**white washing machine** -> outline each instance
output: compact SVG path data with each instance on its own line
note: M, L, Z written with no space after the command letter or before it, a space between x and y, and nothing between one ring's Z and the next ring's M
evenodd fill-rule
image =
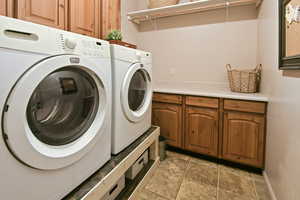
M0 189L1 199L52 200L57 200L61 199L107 162L110 158L111 152L111 73L110 48L107 42L31 23L4 17L0 17L0 58L1 62L0 85L0 102L1 124L0 153Z
M111 45L112 61L113 89L112 131L112 153L117 154L133 142L151 127L152 78L152 57L151 53L141 51L117 45Z

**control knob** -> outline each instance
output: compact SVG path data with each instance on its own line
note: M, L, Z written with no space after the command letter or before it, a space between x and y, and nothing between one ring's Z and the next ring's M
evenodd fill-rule
M68 38L65 40L65 46L70 49L75 49L77 45L77 43L74 39Z

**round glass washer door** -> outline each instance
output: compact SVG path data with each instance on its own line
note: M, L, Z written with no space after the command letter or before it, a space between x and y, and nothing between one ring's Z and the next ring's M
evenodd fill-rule
M121 95L122 103L124 112L129 121L133 122L137 122L141 120L145 115L145 114L149 109L151 104L152 94L152 86L150 74L148 70L140 63L136 63L131 66L124 79L123 84Z
M7 99L8 111L3 114L2 121L7 136L6 143L11 153L21 162L33 168L48 170L61 168L69 165L81 159L94 145L101 136L105 123L107 97L106 92L105 75L98 66L86 59L78 56L65 55L48 58L31 67L18 81ZM76 59L76 63L72 62Z
M56 146L65 145L74 141L83 135L88 129L93 121L98 110L99 98L97 87L92 77L86 72L84 70L72 67L64 67L53 72L46 77L42 81L34 91L27 106L27 116L28 124L32 132L38 139L46 144Z

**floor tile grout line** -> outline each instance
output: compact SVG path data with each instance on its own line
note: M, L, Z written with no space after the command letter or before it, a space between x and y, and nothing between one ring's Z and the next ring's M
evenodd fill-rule
M145 189L149 192L155 194L155 195L167 200L172 200L170 199L169 198L159 194L156 194L158 193Z
M182 179L181 179L179 187L176 194L175 200L177 200L181 187L183 183L184 179L185 178L187 173L190 166L191 160L191 158L190 158L186 161L188 161L187 166L183 175Z

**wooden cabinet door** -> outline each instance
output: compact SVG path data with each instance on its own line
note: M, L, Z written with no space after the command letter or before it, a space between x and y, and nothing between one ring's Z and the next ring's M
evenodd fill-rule
M13 5L14 1L12 0L0 0L0 15L6 16L13 17Z
M185 127L185 149L195 152L213 156L218 156L218 129L219 125L218 120L218 109L203 108L193 107L188 106L186 109L185 120L186 120Z
M94 37L98 37L100 36L99 32L100 32L100 0L71 0L69 3L69 13L70 11L69 28L71 32L73 32Z
M17 18L27 21L28 21L49 26L56 28L65 29L66 27L66 22L65 24L67 13L67 8L66 10L67 4L67 0L18 0L18 7Z
M238 162L244 164L248 164L257 167L263 167L264 153L264 146L265 124L265 120L264 116L253 114L240 113L230 112L226 112L224 115L223 145L222 158Z
M153 125L159 126L161 129L161 135L165 137L167 139L167 143L172 146L176 147L180 147L182 146L181 142L182 134L182 106L180 105L171 104L163 103L153 103L152 108L152 121Z
M0 15L2 15L6 16L7 14L7 1L5 0L0 0Z
M102 29L102 38L106 38L107 35L110 31L115 30L120 30L121 28L121 0L102 0L102 23L101 21Z

